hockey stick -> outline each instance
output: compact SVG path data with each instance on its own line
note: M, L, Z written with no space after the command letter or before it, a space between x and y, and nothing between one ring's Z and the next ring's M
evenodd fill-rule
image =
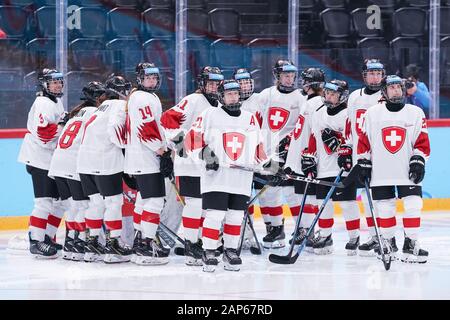
M305 246L307 241L305 239L302 243L297 250L297 253L293 256L281 256L273 255L270 261L277 264L292 264L296 262L299 256L303 250ZM305 237L307 240L313 231L318 221L327 203L330 199L336 187L332 186L326 196L323 202L308 231ZM342 168L339 173L334 182L336 183L340 182L341 176L344 171Z
M161 222L159 224L166 232L170 234L184 246L185 242L185 241L180 237L172 230L171 229Z
M389 260L386 259L386 255L385 255L383 246L382 245L382 241L381 237L379 233L378 223L376 219L374 214L374 210L373 206L372 199L369 188L369 182L366 178L364 182L365 186L365 190L368 198L369 206L372 218L374 222L374 226L379 246L382 257L382 261L387 272L390 269L392 258L390 254L389 255Z
M175 246L175 242L173 238L168 235L166 231L159 227L161 226L161 225L167 229L171 231L171 230L166 227L161 221L160 224L158 227L157 232L162 240L164 240L164 242L172 248ZM130 203L135 204L136 201L127 194L124 192L122 192L123 196L125 196Z
M302 217L307 196L307 191L310 183L308 182L307 181L304 191L301 204L300 212L295 225L294 233L290 247L288 254L285 257L274 254L270 254L269 257L269 261L273 262L274 263L279 263L280 259L286 259L290 260L291 259L295 244L295 240L298 235L299 231L300 222ZM303 243L306 242L307 238L303 239Z
M170 182L172 186L173 187L178 199L179 199L180 203L184 206L186 206L186 204L184 200L180 194L180 192L177 186L176 187L175 179L170 179Z
M248 222L253 234L255 240L257 244L257 248L251 247L250 250L253 254L260 255L262 251L255 231L253 227L253 222L252 224L251 219L249 216L249 207L268 189L268 185L265 185L247 204L247 209L245 210L244 217L244 222L242 234L241 233L239 245L237 252L237 254L239 257L242 250L242 245L243 245L247 222ZM253 250L252 252L252 248L254 248Z
M345 185L342 183L338 183L325 181L317 179L306 177L302 175L279 173L274 174L274 173L268 171L260 170L243 166L233 164L229 164L228 167L231 168L254 172L257 173L264 175L274 175L279 176L284 179L287 180L293 180L312 183L315 184L331 187L340 188L345 188Z

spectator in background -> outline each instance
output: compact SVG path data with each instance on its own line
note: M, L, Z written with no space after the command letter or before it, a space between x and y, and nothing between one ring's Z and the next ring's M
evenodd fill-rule
M424 112L427 118L429 118L429 112L430 96L429 91L427 87L424 83L419 80L419 73L420 69L416 64L411 64L406 67L405 77L406 79L405 85L406 89L406 102L417 106L421 108Z
M5 32L0 28L0 39L6 39L7 36Z

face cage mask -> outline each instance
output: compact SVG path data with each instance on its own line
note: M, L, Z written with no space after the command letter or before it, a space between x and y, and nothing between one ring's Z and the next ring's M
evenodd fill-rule
M244 78L242 79L236 79L241 87L240 94L241 100L247 100L254 92L254 80L250 78ZM250 83L250 90L245 91L242 89L242 85L241 83L248 85L248 84L244 82L249 81Z
M323 93L322 100L324 105L328 108L332 109L337 107L343 103L348 99L348 90L347 90L343 93L339 93L338 91L325 88ZM335 104L331 103L331 102L326 100L325 96L327 92L328 91L337 92L340 94L338 102Z
M137 78L137 82L139 89L150 93L153 93L159 90L161 86L161 77L159 72L159 68L153 67L151 68L147 68L143 70L145 74L140 74ZM143 86L143 82L146 75L157 75L157 81L156 85L152 88L150 88Z
M277 87L281 93L282 92L289 93L295 91L297 88L297 84L296 86L297 80L297 74L295 71L295 75L293 83L291 86L286 86L281 84L280 78L280 74L284 72L279 72L281 73L276 73L275 78L276 76L277 83ZM283 73L287 73L289 72L285 72Z
M55 97L59 98L63 96L64 82L63 78L53 78L55 79L50 79L45 81L44 90L49 94ZM58 93L52 92L49 90L51 80L52 81L60 81L62 85L61 92Z
M310 88L315 91L319 91L318 90L323 88L324 84L323 82L313 81L306 81L303 79L301 79L301 93L305 96L309 95L308 94L307 92Z
M386 101L394 104L405 103L405 98L406 100L405 93L406 91L404 86L405 85L401 84L402 95L399 97L389 98L387 92L387 88L389 85L396 84L394 83L387 85L386 87L382 89L382 94Z
M371 69L367 70L364 70L362 74L365 85L367 88L373 91L377 91L381 90L381 79L380 82L377 84L368 84L367 81L367 73L370 71L382 71L382 75L381 78L384 78L385 74L385 70L383 69Z

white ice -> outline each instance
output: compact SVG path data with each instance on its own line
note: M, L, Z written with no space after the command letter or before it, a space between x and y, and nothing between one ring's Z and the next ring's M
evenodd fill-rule
M246 250L243 254L243 265L240 272L224 271L221 263L213 274L203 273L200 267L189 267L183 264L183 257L171 255L169 265L159 266L138 266L131 263L115 265L107 265L100 263L69 262L62 259L44 261L35 259L27 254L21 255L12 255L6 251L6 243L16 232L0 232L0 299L445 299L450 299L450 212L424 213L422 220L422 228L420 242L422 247L430 252L429 261L425 264L406 264L399 261L392 262L391 271L385 271L382 263L375 258L347 257L344 248L347 238L342 219L337 217L334 228L334 253L327 256L318 256L304 252L294 265L276 265L268 261L268 249L260 256L255 256ZM400 250L403 244L403 237L401 227L401 216L398 216L397 244ZM260 241L265 231L261 218L255 222ZM288 237L293 229L292 219L286 219L286 233ZM361 237L364 242L369 234L363 227ZM270 251L281 254L286 252L287 248ZM362 218L361 224L366 225ZM62 243L62 237L57 238Z

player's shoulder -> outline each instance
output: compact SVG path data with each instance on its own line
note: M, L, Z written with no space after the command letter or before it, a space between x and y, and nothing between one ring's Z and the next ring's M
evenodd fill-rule
M53 107L57 104L49 98L45 96L37 96L33 104L34 107L44 108L47 107Z
M246 110L242 110L241 108L241 113L240 117L245 118L252 119L250 118L254 117L254 114L251 112Z
M424 110L419 107L415 105L406 103L408 104L405 104L405 108L409 109L408 110L408 114L412 114L412 113L420 115L424 117Z
M313 113L318 110L317 109L323 105L323 101L321 96L319 95L316 96L311 98L307 100L307 108L309 112L309 113Z
M364 92L363 89L364 88L359 88L354 90L350 93L349 98L349 99L352 98L359 97L357 96L362 96Z
M180 103L184 102L182 101L187 101L192 103L200 101L203 99L207 100L206 99L202 93L195 92L186 96L182 99L181 99Z
M82 108L74 115L74 117L73 118L69 120L69 121L75 118L77 118L79 119L91 114L94 113L97 108L92 106L86 106Z
M268 87L264 89L259 93L259 97L264 97L270 94L272 90L276 87L275 86L272 86Z
M368 107L365 113L365 117L370 116L368 115L378 114L388 109L386 109L385 101L381 101L377 103Z

